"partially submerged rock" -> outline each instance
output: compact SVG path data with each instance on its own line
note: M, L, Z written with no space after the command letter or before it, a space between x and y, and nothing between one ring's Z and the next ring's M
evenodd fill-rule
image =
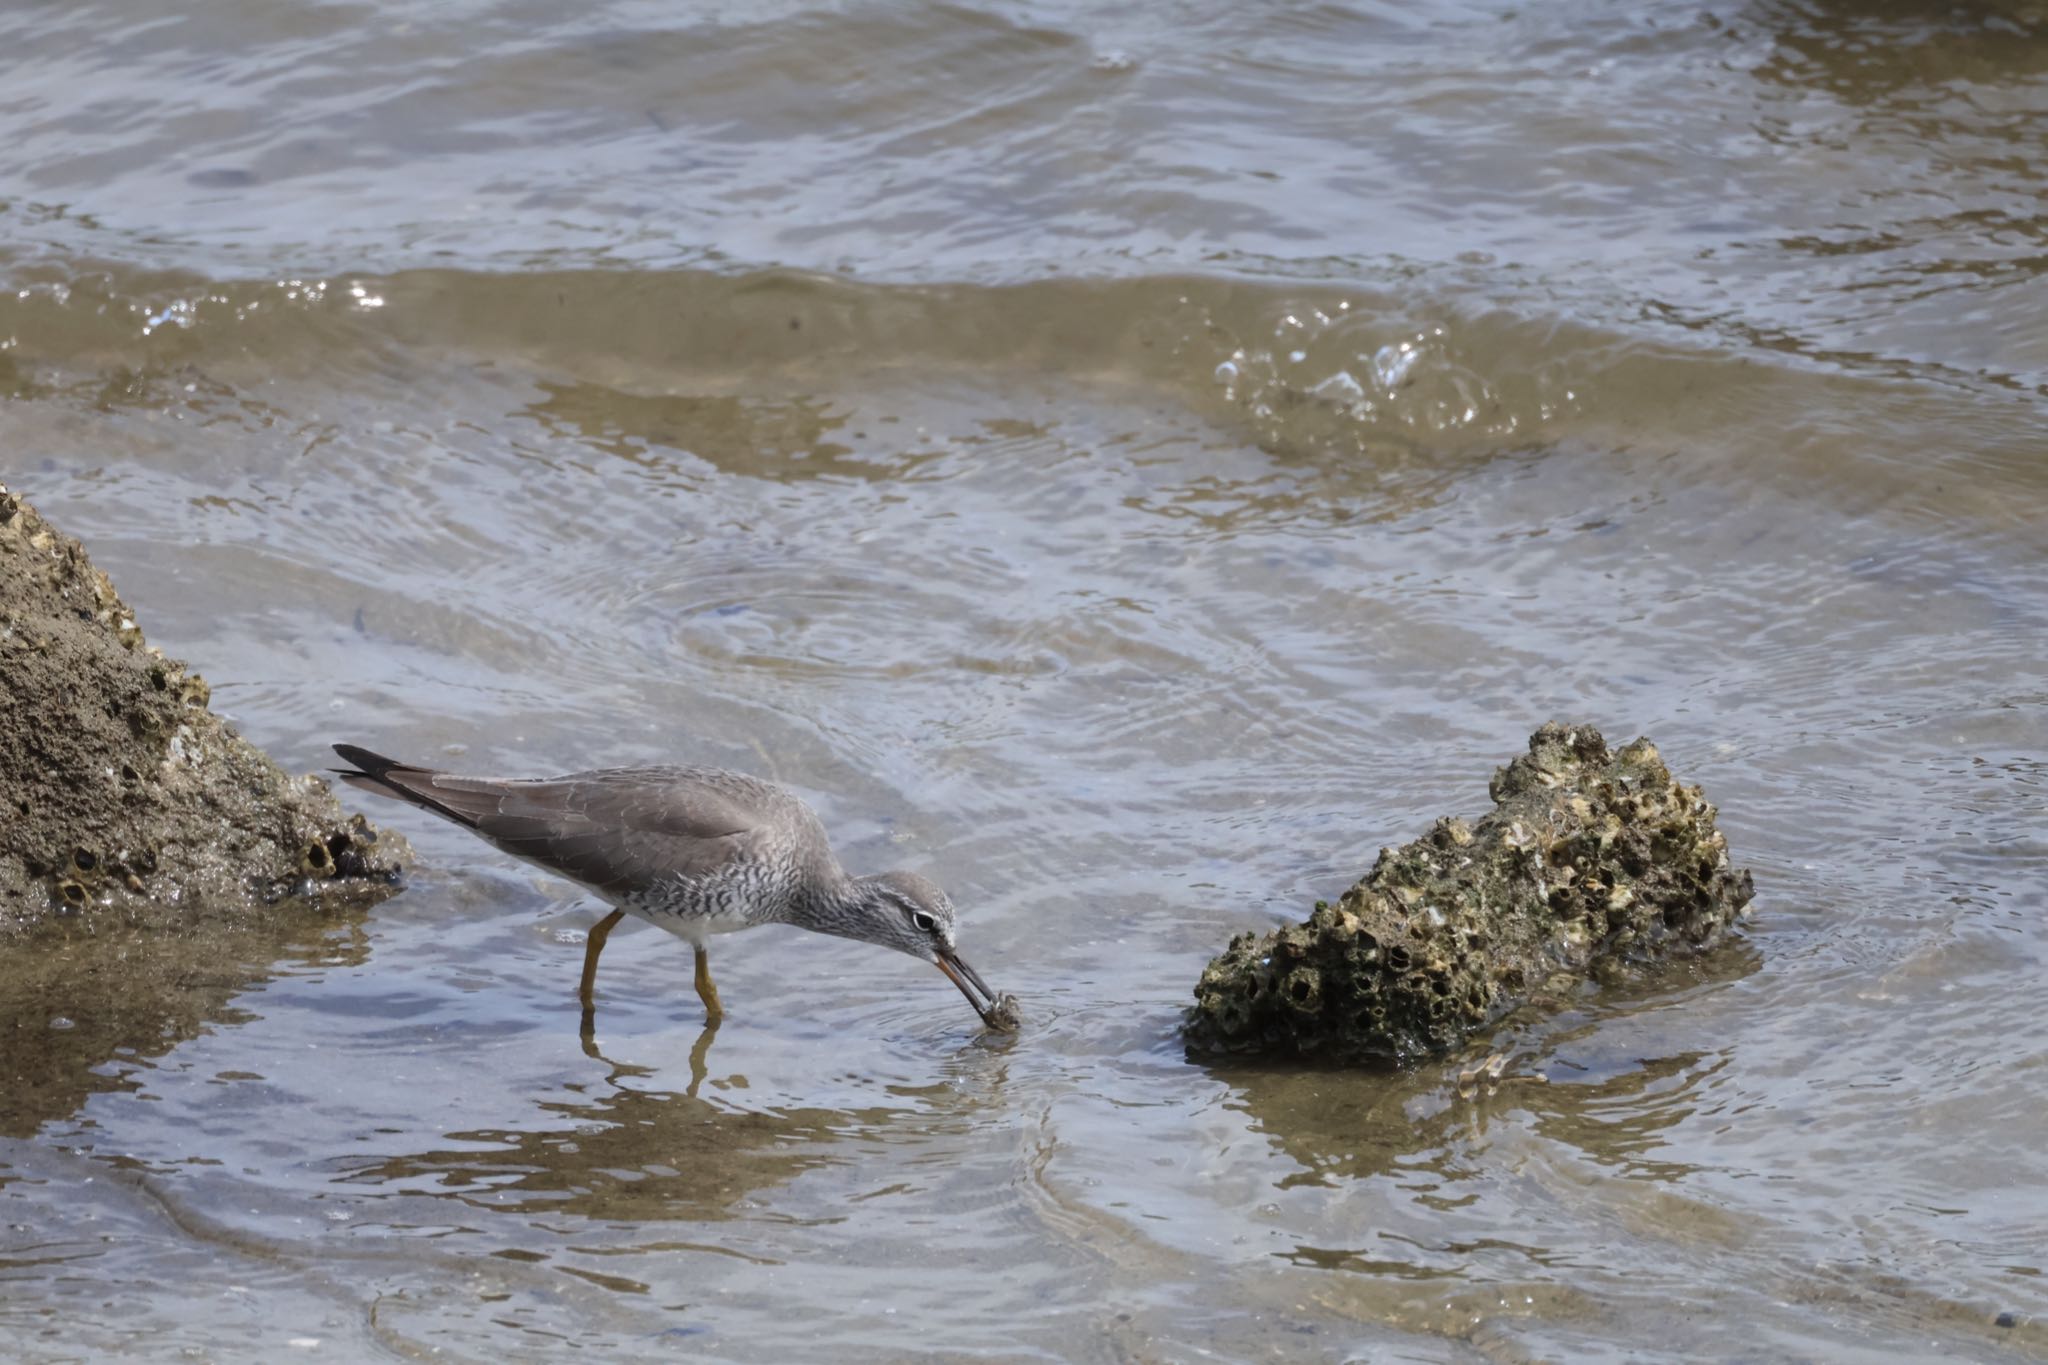
M211 712L205 680L146 644L133 615L76 541L56 530L17 495L0 486L0 942L54 918L188 922L195 916L231 914L299 891L358 888L381 895L405 855L404 842L344 813L318 777L293 778Z
M1307 922L1258 937L1243 933L1202 974L1184 1033L1192 1049L1403 1062L1449 1051L1539 992L1561 989L1604 957L1640 958L1701 949L1737 918L1753 897L1751 875L1731 868L1725 841L1699 788L1678 785L1647 738L1611 754L1597 730L1551 723L1531 737L1528 753L1496 772L1489 789L1496 809L1474 824L1445 817L1422 840L1383 850L1373 869L1334 904L1319 903Z

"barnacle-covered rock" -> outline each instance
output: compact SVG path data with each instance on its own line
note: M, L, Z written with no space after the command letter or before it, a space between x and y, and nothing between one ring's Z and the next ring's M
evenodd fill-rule
M293 778L209 711L210 690L202 678L146 644L134 616L77 541L53 528L21 497L0 486L0 943L53 919L192 923L319 886L328 895L355 887L376 895L388 886L404 853L404 842L345 814L319 778Z
M1564 985L1602 959L1696 950L1712 942L1747 906L1753 896L1751 875L1733 868L1714 811L1699 789L1675 782L1652 743L1642 738L1611 755L1597 729L1550 723L1531 736L1528 753L1496 772L1489 789L1496 809L1475 823L1441 818L1428 835L1400 848L1383 849L1374 867L1335 904L1319 903L1307 922L1258 937L1241 934L1204 971L1185 1025L1185 1040L1197 1052L1249 1052L1402 1062L1446 1052L1541 991Z

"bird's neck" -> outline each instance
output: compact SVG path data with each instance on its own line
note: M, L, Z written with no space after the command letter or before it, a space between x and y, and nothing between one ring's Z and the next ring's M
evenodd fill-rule
M804 895L791 904L787 922L804 929L846 936L857 936L852 927L861 921L869 899L869 892L864 879L850 876L835 861L827 867L820 868L811 879Z

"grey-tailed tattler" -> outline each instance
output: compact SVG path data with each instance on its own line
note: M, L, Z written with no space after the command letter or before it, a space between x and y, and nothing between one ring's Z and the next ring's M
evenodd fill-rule
M856 878L842 868L815 813L794 794L763 780L726 770L681 766L605 769L534 780L464 776L401 763L353 745L335 744L333 749L355 768L336 772L349 785L411 803L471 830L501 850L578 884L614 907L588 935L580 992L586 1019L591 1015L596 967L609 932L628 912L663 928L694 946L696 989L713 1024L723 1012L708 966L708 937L775 922L880 945L934 964L956 985L988 1026L1007 1031L1016 1028L1015 998L995 995L956 950L954 906L941 889L918 874L897 871Z

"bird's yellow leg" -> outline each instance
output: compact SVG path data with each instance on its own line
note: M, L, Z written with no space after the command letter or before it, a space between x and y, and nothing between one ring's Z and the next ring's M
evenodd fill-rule
M580 1000L586 1016L594 1010L594 981L599 958L611 930L623 917L624 911L615 908L611 913L595 925L588 934L585 959L580 986Z
M715 985L712 980L708 965L708 951L701 945L695 945L695 987L706 1008L706 1023L717 1023L722 1017L723 1011Z

